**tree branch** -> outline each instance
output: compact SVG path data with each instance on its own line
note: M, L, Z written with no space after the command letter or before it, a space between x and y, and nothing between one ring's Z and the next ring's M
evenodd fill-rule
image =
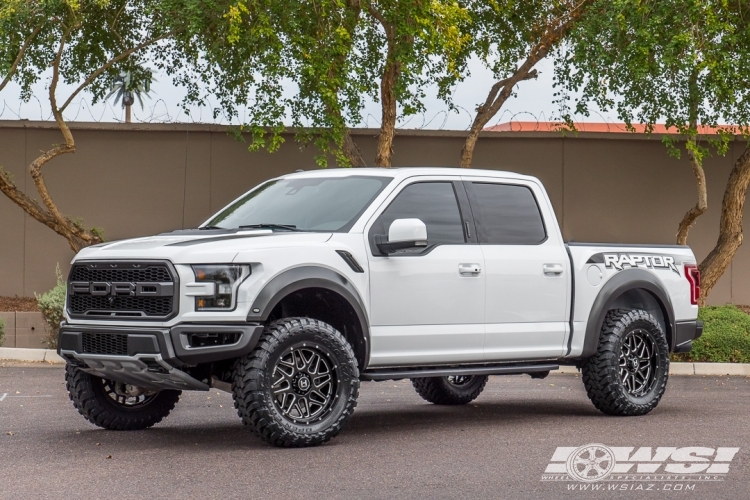
M56 97L56 90L59 79L59 68L67 39L71 30L67 28L61 37L59 47L55 58L52 63L53 74L49 89L49 96L52 112L65 140L65 144L57 146L45 152L33 161L29 167L30 174L40 196L50 215L62 226L67 226L68 222L56 206L49 193L43 178L41 171L42 166L55 157L75 150L74 139L57 106Z
M392 40L394 36L393 27L385 18L376 8L372 6L371 2L367 2L367 7L368 13L380 23L384 29L386 36L388 40Z
M74 147L72 137L62 117L62 111L58 109L56 98L56 90L59 79L59 69L65 45L71 30L67 28L61 37L59 47L55 58L52 63L53 74L49 89L49 96L52 112L58 125L62 131L68 147Z
M484 104L478 107L476 116L473 122L461 153L461 167L468 168L472 165L474 149L481 131L489 121L500 109L512 94L514 86L522 81L537 77L537 70L533 68L537 62L546 57L549 52L567 33L570 28L583 14L583 6L592 2L594 0L582 0L561 16L547 22L545 30L539 41L530 48L526 59L515 71L511 76L503 80L496 82L490 90Z
M23 58L29 46L33 40L39 33L43 29L44 23L36 27L29 37L27 37L19 51L19 52L14 62L11 66L6 77L0 83L0 92L9 83Z

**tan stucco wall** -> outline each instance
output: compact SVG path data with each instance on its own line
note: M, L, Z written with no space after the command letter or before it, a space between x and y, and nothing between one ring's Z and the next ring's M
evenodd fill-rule
M302 148L289 137L278 153L247 152L247 145L230 138L223 127L202 125L94 124L73 123L77 153L57 158L44 167L47 184L60 209L70 216L84 218L86 225L104 227L106 238L113 240L196 226L226 203L263 180L301 168L314 169L314 148ZM629 134L583 133L576 135L545 132L504 132L483 134L476 149L475 167L508 170L538 176L547 187L566 240L673 244L677 225L683 213L695 203L695 184L688 162L669 157L659 137L648 138ZM54 283L54 268L58 262L65 274L73 254L64 239L29 217L4 196L0 196L0 295L28 296L49 289ZM39 151L63 140L53 122L0 122L0 166L14 175L17 185L33 196L36 190L26 168ZM395 166L456 166L463 141L463 132L401 131L393 144ZM736 142L725 157L715 156L706 159L709 209L693 227L689 242L701 260L715 243L723 189L734 159L743 151L744 143ZM750 304L750 246L744 246L710 297L710 303ZM368 161L373 161L376 130L356 130L354 136Z

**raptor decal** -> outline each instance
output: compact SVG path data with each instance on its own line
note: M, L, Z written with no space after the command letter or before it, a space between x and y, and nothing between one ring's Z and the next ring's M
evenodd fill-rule
M680 276L680 272L676 264L675 257L667 255L642 253L599 253L591 256L587 263L599 263L604 264L606 268L613 269L620 271L627 268L642 268L671 270Z

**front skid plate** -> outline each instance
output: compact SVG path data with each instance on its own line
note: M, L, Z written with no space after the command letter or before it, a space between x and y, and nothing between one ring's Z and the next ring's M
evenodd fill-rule
M155 389L192 390L207 391L211 388L206 384L175 368L163 361L160 355L139 356L135 357L102 355L83 355L70 351L61 351L62 356L69 358L74 358L86 364L81 370L99 377L144 388ZM146 358L154 361L167 372L154 371L142 360Z

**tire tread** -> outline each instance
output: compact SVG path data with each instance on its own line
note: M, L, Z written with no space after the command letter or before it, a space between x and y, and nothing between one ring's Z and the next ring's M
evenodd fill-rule
M328 324L311 318L296 317L274 321L267 326L257 346L252 352L236 361L232 386L235 409L245 425L257 436L267 443L281 447L303 447L320 445L328 441L339 433L356 408L359 389L359 373L353 350L342 334ZM273 401L269 400L263 388L266 367L271 356L282 342L302 331L314 331L321 340L325 337L332 339L343 352L349 363L341 363L341 370L348 370L350 388L345 409L330 426L317 432L305 433L295 432L288 423L269 410L269 405L273 405Z
M140 430L148 428L162 421L173 410L181 395L181 391L173 390L164 390L159 392L154 400L138 411L120 411L115 407L116 403L104 400L108 395L96 387L100 379L79 369L69 363L66 367L66 384L70 399L77 410L86 420L99 427L110 430Z
M646 415L656 407L665 391L668 378L669 361L668 346L662 329L655 317L646 311L642 310L615 309L608 312L603 323L596 354L589 358L582 367L582 378L588 397L597 409L606 414L621 416ZM642 404L635 403L622 391L618 366L619 360L620 338L636 322L648 322L652 329L658 331L657 340L660 344L659 354L666 373L658 374L657 385L649 402Z

